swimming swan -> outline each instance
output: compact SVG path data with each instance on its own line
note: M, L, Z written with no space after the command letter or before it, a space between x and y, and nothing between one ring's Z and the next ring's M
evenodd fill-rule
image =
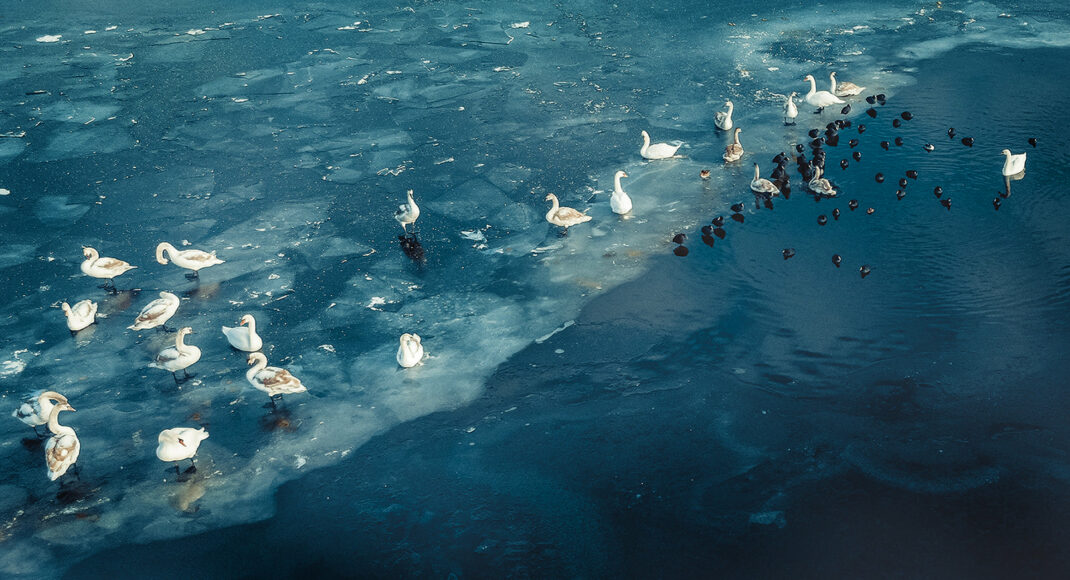
M1002 175L1006 177L1015 175L1024 171L1027 155L1026 153L1016 154L1012 154L1009 149L1005 149L1000 153L1006 157L1002 170Z
M756 162L754 165L754 178L749 186L754 193L773 196L779 195L780 191L771 181L760 176L760 171L759 166Z
M676 153L682 144L672 145L665 143L661 143L651 144L651 140L649 135L644 129L641 133L643 138L643 145L640 150L640 154L643 158L652 160L661 159L672 158Z
M732 114L734 106L731 101L726 101L725 106L727 108L727 112L719 111L715 113L715 124L717 128L726 131L731 130L733 126Z
M617 171L614 176L614 190L610 199L611 210L615 213L621 215L629 213L633 206L631 199L628 195L622 188L620 181L622 177L628 177L627 173L623 171Z
M725 162L733 162L739 160L742 156L744 152L743 148L739 140L739 134L742 130L737 127L734 131L734 142L726 146L723 158Z
M400 366L406 368L410 368L420 363L424 356L424 350L422 346L420 336L414 333L405 333L401 335L399 340L400 344L397 352L396 359Z

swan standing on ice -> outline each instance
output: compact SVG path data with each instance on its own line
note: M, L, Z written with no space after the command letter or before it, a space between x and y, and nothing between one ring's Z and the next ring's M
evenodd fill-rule
M774 196L779 195L780 192L776 185L767 179L761 177L759 166L756 162L754 165L754 178L749 186L754 193L763 195Z
M1005 161L1002 170L1002 175L1006 177L1014 176L1024 171L1027 155L1026 153L1016 154L1012 154L1009 149L1005 149L1000 153L1005 156Z
M808 183L808 187L810 191L816 194L832 197L837 195L836 191L828 180L822 177L822 171L820 167L814 165L814 176Z
M136 267L124 261L109 257L100 257L97 249L83 246L83 254L85 259L81 264L80 268L83 273L91 277L108 280L100 287L116 293L113 280L116 277Z
M168 330L164 324L176 313L180 300L175 294L164 291L160 293L160 298L154 300L145 306L138 315L133 325L127 328L134 330L139 330L157 327L163 327L164 331Z
M739 134L742 130L737 127L734 131L734 142L726 146L723 158L725 162L733 162L739 160L742 156L744 152L743 148L739 140Z
M796 125L795 120L798 114L798 109L792 98L798 95L796 92L792 92L787 98L785 103L783 112L785 125Z
M46 444L45 455L49 479L54 481L67 472L70 467L76 463L80 450L80 442L73 428L67 426L63 426L58 423L58 416L61 411L76 411L65 399L54 406L51 410L47 424L49 429L53 434Z
M816 81L812 75L806 75L803 79L810 82L810 90L806 95L804 99L808 104L817 108L816 113L820 113L824 107L834 104L842 104L846 102L827 91L816 91Z
M306 392L307 388L302 384L300 380L292 375L286 370L281 368L268 366L266 356L259 352L252 352L248 358L248 364L254 366L246 372L246 379L251 385L271 396L271 408L276 408L277 400L281 400L282 395Z
M223 326L222 331L231 346L236 349L247 352L254 352L260 350L263 345L263 341L256 331L256 322L254 318L251 314L244 314L240 319L238 327L229 327Z
M665 143L661 143L651 144L651 140L649 135L644 129L641 133L643 138L643 145L640 150L640 154L643 158L651 160L671 158L674 156L682 144L672 145Z
M866 87L861 87L849 81L844 81L837 84L836 73L834 71L830 73L830 92L837 97L842 97L858 95L864 91Z
M623 171L617 171L614 176L614 190L610 199L611 210L615 213L621 215L629 213L633 207L631 199L623 189L620 182L621 178L628 177L627 173Z
M198 361L201 356L201 351L198 347L184 344L184 336L193 333L192 327L184 327L178 330L175 341L175 346L166 348L159 353L154 361L147 366L172 372L176 384L181 384L194 376L188 373L185 369ZM180 380L176 373L181 369L185 375Z
M99 305L87 299L78 302L72 307L67 302L63 302L61 306L66 318L67 325L72 334L85 328L91 325L95 322L95 316Z
M414 200L413 195L413 190L407 190L407 202L400 205L394 216L407 235L407 225L415 223L420 214L420 209Z
M552 201L552 206L545 216L547 221L552 224L564 228L566 235L568 227L589 221L593 217L569 207L563 207L559 205L559 200L555 194L551 193L545 197L545 201Z
M54 391L44 391L24 401L11 415L33 428L39 437L43 435L37 431L37 427L46 424L54 406L53 401L67 403L66 397Z
M732 114L734 106L731 101L726 101L724 106L727 108L727 112L719 111L715 113L715 124L718 129L725 131L731 130L733 126Z
M424 350L422 346L420 336L414 333L405 333L401 335L399 340L400 344L396 357L398 363L401 367L410 368L420 363L424 356Z
M176 266L193 271L185 276L190 279L198 278L200 269L223 263L225 261L216 257L215 251L207 252L196 249L177 250L174 246L167 242L161 242L156 249L156 259L158 263L166 265L168 262L167 255Z
M178 462L185 459L191 459L191 465L184 473L194 473L196 469L193 459L202 441L208 438L209 434L203 427L199 429L180 427L161 431L158 437L158 446L156 450L156 456L163 462L174 462L176 474L180 474Z

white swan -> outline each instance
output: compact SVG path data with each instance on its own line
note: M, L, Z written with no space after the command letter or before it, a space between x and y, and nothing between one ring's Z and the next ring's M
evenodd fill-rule
M405 368L410 368L420 363L424 356L424 350L421 343L421 338L416 333L405 333L400 336L400 343L396 358L399 365Z
M719 111L715 113L715 124L717 128L726 131L731 130L733 126L732 114L734 106L731 101L726 101L725 106L727 108L727 112Z
M771 181L760 176L760 171L759 166L756 162L754 165L754 178L750 185L751 190L756 193L773 196L779 195L780 191Z
M133 325L127 328L134 330L139 330L163 326L175 313L180 303L180 299L175 295L168 292L164 291L159 294L160 298L154 300L145 306L138 315Z
M260 350L263 345L263 341L256 331L256 322L254 318L251 314L244 314L240 319L238 327L229 327L223 326L222 331L231 346L241 351L252 352Z
M174 246L167 242L161 242L156 249L156 259L158 263L166 265L168 261L167 256L176 265L182 268L192 270L192 273L185 275L189 278L196 278L200 269L223 263L224 260L217 258L215 251L207 252L196 249L177 250Z
M184 336L193 333L192 327L183 327L176 333L175 346L166 348L159 353L154 361L147 366L172 372L175 382L179 384L193 377L185 369L198 361L201 356L201 351L198 347L184 344ZM183 378L179 379L176 373L180 369L185 373Z
M63 302L61 306L66 318L66 322L69 329L72 333L79 331L89 326L95 322L95 316L99 305L87 299L78 302L72 307L67 302Z
M798 95L796 92L792 92L786 99L783 112L785 125L795 125L795 120L798 114L798 109L792 98Z
M191 473L196 471L193 458L196 454L201 442L209 437L209 433L202 427L198 429L183 427L162 430L158 437L158 446L156 450L156 456L163 462L174 462L176 474L180 472L178 462L185 459L191 459L191 465L185 472Z
M623 171L617 171L614 176L614 190L611 196L610 201L611 209L614 213L622 215L629 213L633 206L631 199L622 188L620 181L622 177L628 177L627 173Z
M76 411L69 403L65 399L54 406L50 412L47 424L53 435L45 445L45 455L49 479L54 481L67 472L70 467L76 463L80 450L80 442L73 428L67 426L63 426L58 423L58 416L61 411Z
M1006 177L1015 175L1024 171L1025 167L1027 153L1024 152L1020 154L1012 154L1009 149L1005 149L1000 153L1006 157L1002 170L1002 175Z
M281 368L268 366L266 356L259 352L252 352L248 358L248 364L254 366L246 372L247 381L254 387L268 394L271 398L271 405L275 408L277 399L281 399L282 395L298 393L308 391L300 380L292 375L286 370Z
M407 234L407 225L414 224L420 214L420 209L414 200L413 195L413 190L407 190L407 202L400 205L394 216Z
M828 180L822 177L822 171L820 167L814 166L815 175L808 183L808 188L814 193L831 197L837 195L836 191Z
M554 225L565 228L566 232L568 227L589 221L593 217L569 207L563 207L559 205L559 200L555 194L549 193L545 198L546 201L552 201L552 206L545 216L547 221Z
M734 131L734 141L726 147L723 156L724 162L733 162L739 160L742 156L744 152L743 148L739 140L739 134L742 130L737 127Z
M80 266L81 271L88 276L100 279L106 279L107 283L102 287L113 289L113 278L118 276L136 267L124 261L109 257L99 257L98 251L91 247L83 246L83 254L85 259Z
M651 140L649 135L644 129L641 133L643 138L644 143L640 150L640 154L643 158L652 160L661 159L672 158L676 153L682 144L672 145L665 143L661 143L651 144Z
M11 415L33 428L37 433L37 427L46 424L54 406L53 401L62 402L67 402L66 397L54 391L45 391L31 397L23 402Z
M865 89L865 87L861 87L849 81L845 81L837 83L836 72L830 72L830 92L834 95L838 97L853 96L862 93Z
M825 107L834 104L841 104L846 102L827 91L816 91L816 81L812 75L806 75L803 79L810 82L810 90L806 95L804 99L808 104L817 108L819 113Z

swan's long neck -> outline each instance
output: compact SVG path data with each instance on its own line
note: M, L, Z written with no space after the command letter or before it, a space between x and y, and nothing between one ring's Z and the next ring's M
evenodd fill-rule
M727 117L731 118L732 112L733 114L734 107L733 103L729 101L727 104Z
M760 172L759 165L755 163L754 176L754 180L757 181L760 177Z
M156 261L162 264L166 264L169 262L165 256L165 252L170 252L172 258L177 251L172 245L166 242L158 244L156 251Z
M248 370L246 375L248 380L252 381L256 375L267 367L267 362L266 357L262 356L254 356L255 363L252 368Z
M734 144L738 146L739 145L741 145L739 140L739 136L740 130L737 128L734 132Z
M614 184L615 192L619 194L624 193L621 184L621 174L616 174L614 178Z
M830 73L830 88L829 92L835 94L837 83L836 79L835 72L831 72L833 73Z
M55 435L65 435L67 434L74 435L75 433L72 427L60 425L58 421L58 416L60 412L67 409L57 406L52 408L51 412L49 413L48 426L49 430Z
M66 302L63 302L61 306L63 311L67 317L69 317L73 314L71 306Z
M641 150L641 155L645 155L649 147L650 143L650 138L648 134L644 131L642 134L643 140L643 146Z
M807 95L807 99L816 93L816 83L815 79L811 76L808 77L810 85L810 89Z
M256 336L256 324L255 319L250 316L247 324L249 331L250 336Z
M181 354L185 354L188 350L184 342L185 333L179 332L177 334L175 342L176 350Z
M85 251L88 255L85 261L91 262L95 262L99 257L99 253L93 248L86 248Z
M559 202L556 196L551 194L551 199L552 205L551 209L547 213L548 216L552 216L558 212L559 208Z
M413 338L406 338L404 346L405 349L410 356L415 356L417 353L417 348L419 343Z
M417 207L413 197L413 190L407 190L407 202L409 206L410 212Z

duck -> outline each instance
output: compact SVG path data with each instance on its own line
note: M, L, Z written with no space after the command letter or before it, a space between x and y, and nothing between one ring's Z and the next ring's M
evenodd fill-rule
M726 146L723 156L724 162L733 162L739 160L742 156L744 151L739 139L739 134L742 130L737 127L733 133L734 142Z
M734 106L731 101L726 101L724 106L727 108L727 112L719 111L715 113L715 126L719 129L725 131L731 130L733 126L732 114Z
M827 91L816 91L816 81L812 75L805 75L804 80L810 82L810 89L804 99L808 104L817 108L817 113L820 113L824 107L834 104L842 104L846 102L837 97L833 94Z
M754 163L754 178L749 186L754 193L759 194L773 196L779 195L780 192L776 185L769 180L761 177L758 163Z
M89 298L75 303L73 307L66 302L62 302L61 306L66 318L66 323L72 334L91 325L95 322L95 318L99 304L92 302Z
M147 365L151 368L157 368L172 372L176 384L180 384L193 377L185 370L201 358L201 351L198 347L184 344L184 337L193 333L193 329L187 326L178 330L175 340L175 346L166 348L159 353L153 362ZM176 373L179 369L185 373L183 378L179 379Z
M795 92L791 92L786 99L783 112L785 125L795 125L795 120L798 114L798 109L793 100L798 94Z
M614 174L614 190L611 196L610 201L611 210L615 213L621 215L629 213L633 207L631 199L623 189L620 182L621 178L628 177L628 175L625 171L619 170Z
M837 82L836 75L834 71L830 73L830 92L834 95L838 97L854 96L862 93L865 89L865 87L861 87L849 81Z
M281 399L283 394L293 394L307 391L307 389L298 378L281 368L268 366L266 356L259 352L252 352L248 358L248 364L252 366L246 373L247 380L253 387L266 393L271 397L271 406L275 409L277 401Z
M66 473L72 465L76 464L80 451L80 442L73 428L58 424L59 413L63 411L76 411L65 399L57 403L51 410L47 423L49 430L54 434L45 445L45 456L49 480L54 481Z
M399 340L400 344L396 357L398 363L401 367L410 368L420 363L424 356L424 350L422 346L420 336L414 333L405 333L401 335Z
M1012 154L1010 150L1005 149L1000 153L1005 156L1005 161L1002 170L1002 175L1006 177L1015 175L1024 171L1027 154L1024 152L1020 154Z
M403 227L403 231L407 234L407 225L415 223L420 214L420 208L413 199L414 190L407 190L407 199L406 203L400 205L394 216L396 220Z
M156 450L156 456L163 462L174 462L176 474L180 473L178 462L187 459L191 459L191 466L187 468L186 473L194 473L196 469L193 459L202 441L208 438L209 434L204 427L197 429L186 427L180 427L162 430L158 436L158 446Z
M167 331L165 324L176 312L181 300L174 294L164 291L159 294L160 298L154 300L145 306L140 312L133 325L127 327L132 330L139 330L160 327Z
M808 187L813 193L830 197L838 195L836 191L828 180L822 177L822 169L818 166L814 166L814 176L808 183Z
M545 201L552 201L552 206L546 215L546 220L552 224L564 228L566 232L568 227L587 222L593 217L569 207L563 207L559 205L559 200L555 194L551 193L545 197Z
M251 314L244 314L240 319L238 327L229 327L223 326L222 331L231 346L236 349L247 352L252 352L260 350L263 345L263 341L256 331L256 322L254 318Z
M83 246L83 254L85 259L80 266L81 271L88 276L108 281L100 287L110 290L115 290L113 279L118 276L128 271L137 267L119 259L108 257L100 257L98 251L91 247Z
M53 401L62 402L67 402L67 398L55 391L44 391L27 398L11 415L33 428L39 437L42 434L37 431L37 427L47 424L51 412L54 406Z
M196 249L177 250L174 246L167 242L161 242L156 249L156 258L157 262L164 265L168 264L168 256L175 265L193 271L185 276L190 279L198 278L200 269L226 262L216 257L215 251L207 252Z
M651 160L673 158L682 144L671 145L667 143L661 143L651 144L651 140L649 135L644 129L641 133L643 140L643 145L640 150L640 154L643 158Z

